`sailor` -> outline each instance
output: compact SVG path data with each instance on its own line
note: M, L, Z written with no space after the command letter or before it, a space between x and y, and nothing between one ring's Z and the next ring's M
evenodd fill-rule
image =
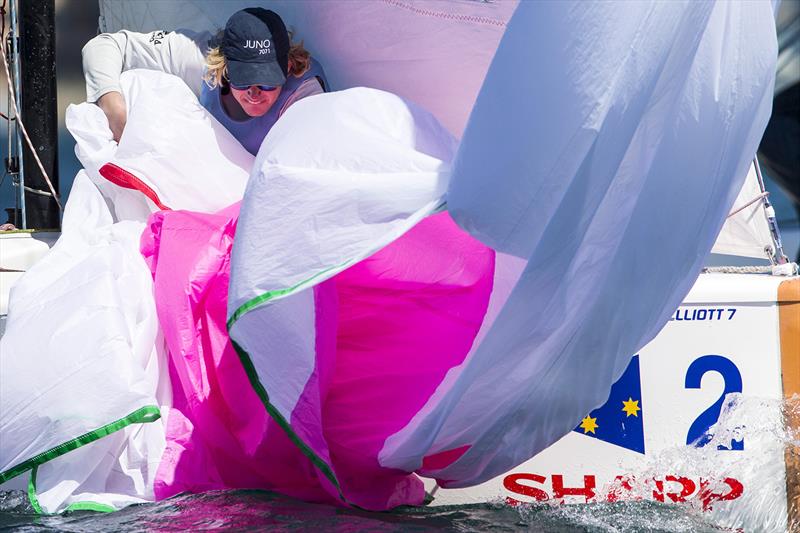
M255 155L268 131L290 105L302 98L324 92L326 85L323 69L300 44L293 44L281 18L272 11L261 8L248 8L234 13L227 22L224 30L212 39L209 32L196 33L184 29L171 32L156 31L146 34L127 31L99 34L83 47L83 66L87 87L87 101L96 103L105 113L115 140L119 141L127 120L126 106L119 82L121 71L138 68L156 69L181 77L199 98L202 105L239 140L246 149Z

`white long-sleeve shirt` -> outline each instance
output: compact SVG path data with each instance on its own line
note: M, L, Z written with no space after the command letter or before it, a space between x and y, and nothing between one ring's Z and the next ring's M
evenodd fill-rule
M205 53L208 48L208 43L212 36L210 32L195 32L188 30L178 30L170 32L158 31L141 33L123 30L115 33L106 33L98 35L89 41L82 50L83 67L86 84L87 102L95 102L104 94L114 91L121 92L119 77L123 71L139 68L158 70L181 77L199 98L201 91L205 66ZM292 104L301 98L324 92L317 79L309 79L301 85L287 101L281 110L281 114Z

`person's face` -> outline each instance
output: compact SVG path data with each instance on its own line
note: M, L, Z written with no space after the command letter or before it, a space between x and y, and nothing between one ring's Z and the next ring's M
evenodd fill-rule
M251 86L246 89L242 90L231 87L231 93L237 102L248 116L253 117L258 117L266 114L278 98L281 91L281 87L268 91L261 90L258 86Z

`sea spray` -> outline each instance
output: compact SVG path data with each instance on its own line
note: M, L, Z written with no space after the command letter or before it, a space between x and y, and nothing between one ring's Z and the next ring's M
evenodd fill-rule
M725 398L719 419L698 442L705 442L703 446L691 445L671 447L650 456L635 476L621 477L600 489L605 493L616 495L617 499L626 501L655 500L683 508L688 514L704 513L716 523L733 531L740 529L763 532L792 530L797 524L787 524L785 486L778 491L762 489L776 479L786 479L797 487L798 443L796 433L784 422L798 416L800 401L796 398L786 401L745 396L739 393L730 393ZM758 448L763 453L743 455L735 450L740 446ZM743 477L749 480L746 488L736 479ZM737 505L725 505L731 499L737 499ZM784 457L785 452L788 462L775 459ZM787 472L786 464L794 464Z

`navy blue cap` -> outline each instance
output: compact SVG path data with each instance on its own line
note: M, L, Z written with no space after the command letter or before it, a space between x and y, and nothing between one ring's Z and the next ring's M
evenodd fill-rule
M288 55L290 44L288 33L282 20L275 12L261 8L248 8L234 13L228 20L222 37L221 50L226 59L229 81L238 86L263 85L279 86L285 84L288 67Z

